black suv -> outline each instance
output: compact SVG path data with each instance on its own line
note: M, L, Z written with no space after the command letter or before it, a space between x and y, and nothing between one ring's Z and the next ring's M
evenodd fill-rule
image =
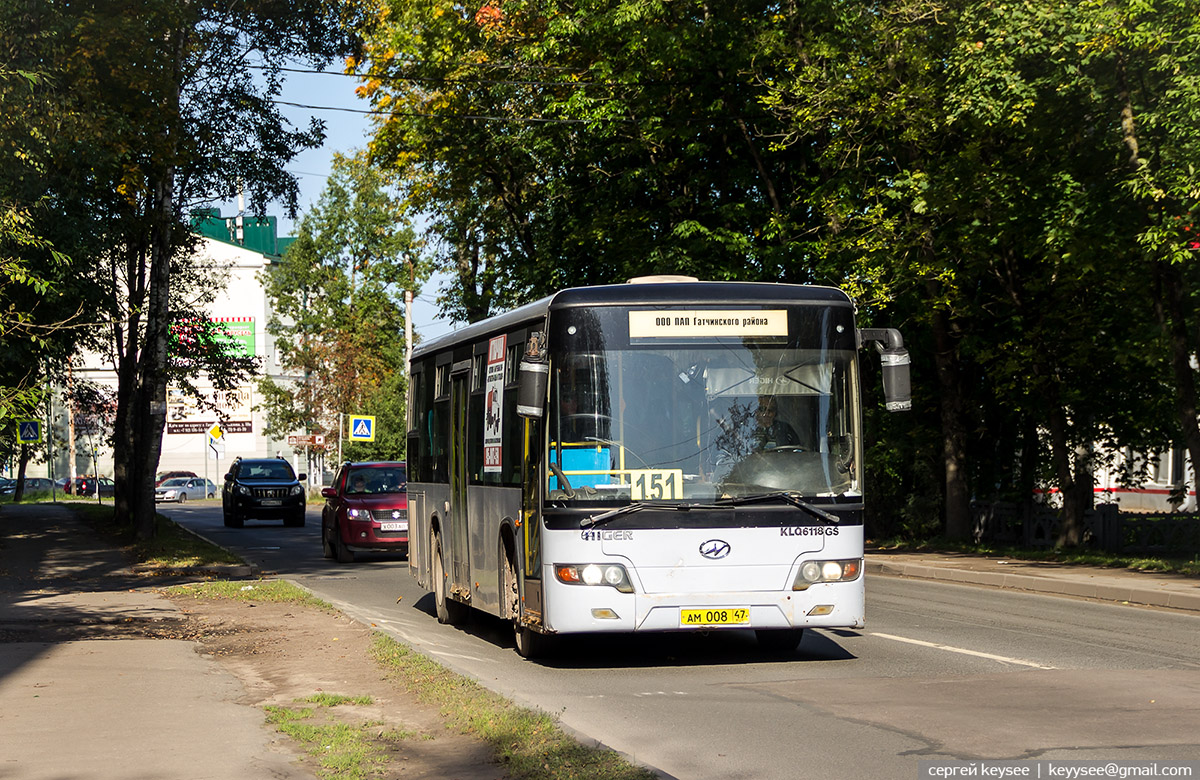
M306 491L301 482L307 478L303 473L296 475L289 463L281 458L236 458L225 476L222 491L223 524L228 527L241 528L247 518L266 519L282 519L286 526L299 527L305 524Z

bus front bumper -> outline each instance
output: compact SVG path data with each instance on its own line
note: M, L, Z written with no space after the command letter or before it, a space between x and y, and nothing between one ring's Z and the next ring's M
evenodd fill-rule
M555 633L610 632L616 633L740 629L780 629L810 627L841 628L862 628L865 616L862 576L857 581L819 584L802 591L721 593L717 595L622 593L612 588L565 585L551 580L547 582L545 624Z

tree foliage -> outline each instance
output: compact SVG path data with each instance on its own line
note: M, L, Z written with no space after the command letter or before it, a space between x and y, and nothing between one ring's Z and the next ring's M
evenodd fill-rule
M278 265L264 272L263 282L275 313L267 328L275 336L284 370L303 377L301 383L278 384L267 378L260 385L268 420L268 433L280 436L295 432L325 434L327 447L336 448L342 439L344 414L372 414L382 436L374 445L347 443L346 455L359 459L394 459L404 453L404 345L403 292L424 278L415 261L419 247L402 207L389 192L388 182L360 159L335 156L332 175L316 206L301 221L299 234Z
M1194 382L1196 254L1200 120L1200 4L1195 0L1039 4L1018 0L825 0L807 3L489 0L475 5L425 0L381 5L363 29L364 50L347 64L364 78L360 93L383 113L371 145L373 158L402 175L409 202L430 214L438 260L456 279L442 295L447 314L468 321L563 286L616 281L645 272L683 272L705 278L834 283L851 291L867 324L901 326L916 360L916 413L902 420L869 413L876 532L927 531L931 500L943 509L943 531L961 539L971 535L970 500L977 498L1032 498L1035 487L1061 487L1067 508L1061 544L1080 543L1099 445L1156 448L1185 438L1200 463Z
M0 3L0 63L15 70L44 73L45 79L24 93L8 93L0 150L16 149L29 157L25 170L7 169L5 183L15 204L52 203L36 233L75 259L68 273L78 286L72 300L85 302L101 322L100 341L117 365L118 393L114 448L118 519L135 524L143 537L154 533L153 478L164 426L173 305L184 299L179 283L191 259L187 213L191 206L226 199L245 185L257 207L276 197L294 211L298 185L283 166L298 150L321 143L321 124L295 130L282 117L272 99L279 93L281 65L295 60L319 66L347 47L342 23L351 21L352 5L311 0L281 4L272 0L244 2L91 0L68 4L37 0Z

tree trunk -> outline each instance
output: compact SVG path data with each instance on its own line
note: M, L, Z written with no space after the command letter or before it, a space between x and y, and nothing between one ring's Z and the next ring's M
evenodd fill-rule
M153 190L154 232L151 243L145 341L137 369L137 409L140 413L133 419L133 443L131 465L133 470L131 507L138 539L152 539L155 532L154 476L161 452L162 436L166 418L167 363L170 320L169 297L170 266L175 244L173 237L174 226L173 169L168 168Z
M23 499L25 482L29 457L29 447L25 444L21 444L20 449L16 487L13 497L13 503L20 503Z
M1064 410L1058 403L1051 405L1047 417L1051 443L1051 457L1062 501L1061 522L1059 532L1055 544L1055 548L1078 547L1083 541L1083 507L1079 497L1079 491L1071 461L1071 450L1068 439L1068 426Z
M940 412L943 441L945 504L945 532L948 539L956 541L970 541L973 528L967 467L967 442L968 438L958 357L952 333L950 318L945 309L938 308L933 314L932 327L935 345L935 360L940 396Z
M114 325L114 341L117 360L117 408L114 423L114 521L119 526L131 526L134 522L134 506L131 500L135 490L137 470L134 466L135 439L133 432L133 423L140 411L137 382L137 367L140 351L141 314L145 297L145 275L142 261L144 249L140 247L130 247L126 249L124 277L129 295L126 310L128 314L126 321ZM114 290L119 274L114 271Z
M1191 364L1191 356L1194 352L1189 342L1183 277L1179 268L1168 263L1160 262L1155 264L1161 291L1156 309L1160 325L1169 342L1172 368L1175 378L1177 415L1192 466L1192 490L1196 487L1196 474L1200 468L1200 425L1198 421L1197 396L1194 370Z

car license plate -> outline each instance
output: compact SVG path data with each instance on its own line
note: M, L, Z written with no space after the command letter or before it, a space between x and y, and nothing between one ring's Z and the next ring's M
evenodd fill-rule
M407 522L383 522L381 525L381 531L403 531L407 530L408 526Z
M733 608L680 609L680 626L685 627L698 627L736 625L744 625L749 623L749 608Z
M282 500L263 500L262 503L263 506L273 507L282 505Z

